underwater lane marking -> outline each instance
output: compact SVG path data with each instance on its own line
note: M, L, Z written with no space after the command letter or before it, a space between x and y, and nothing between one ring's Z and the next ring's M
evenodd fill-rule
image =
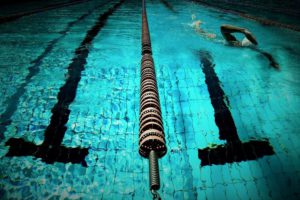
M12 122L11 118L17 109L17 107L19 103L20 98L25 92L25 87L31 82L33 77L37 74L39 73L40 69L39 70L41 63L42 65L43 60L53 49L56 44L65 37L73 26L77 23L83 20L87 17L91 15L95 10L109 3L109 0L104 3L99 5L93 9L87 12L89 13L84 14L77 19L71 22L69 22L64 30L60 32L62 34L57 38L56 38L49 42L48 46L45 49L35 60L30 63L34 64L28 68L29 72L25 78L24 83L23 83L17 88L15 93L6 100L4 104L7 104L5 111L1 114L0 115L0 143L4 138L4 133L6 132L7 128L11 123Z
M178 12L174 9L173 5L171 5L168 1L164 0L160 0L160 2L164 4L165 6L166 7L170 10L175 13L176 13Z
M199 51L200 58L201 62L201 67L203 72L205 76L205 81L210 95L210 99L214 110L215 121L217 126L219 130L219 138L227 142L223 145L219 145L212 148L208 147L203 149L198 149L198 156L201 161L201 166L211 165L213 164L218 165L222 165L228 163L238 162L250 160L255 160L264 156L269 155L273 155L274 151L272 147L267 139L261 140L251 140L247 142L241 142L239 138L235 124L231 113L229 109L229 101L223 90L219 79L217 75L214 70L214 66L213 60L209 52L205 51Z
M46 6L42 8L27 12L10 15L11 16L0 17L0 24L5 23L11 22L19 19L20 18L31 15L50 10L61 8L78 4L84 3L89 1L91 0L74 0L76 1L65 3L59 3Z
M61 87L57 97L58 101L52 109L52 115L50 123L45 132L45 137L44 142L40 145L35 145L34 143L28 142L21 138L12 138L7 141L6 145L10 146L9 150L6 156L10 157L15 156L34 156L40 158L47 163L61 162L65 163L69 162L74 163L79 163L86 167L87 166L85 158L88 153L88 149L79 147L75 148L68 148L61 145L64 136L67 129L65 125L69 118L70 111L69 106L75 98L78 85L81 78L81 73L84 69L89 52L89 47L94 39L105 24L106 24L108 17L112 15L124 2L124 0L120 0L120 1L100 16L94 26L87 32L85 37L78 48L76 49L74 57L68 68L68 78L63 86Z

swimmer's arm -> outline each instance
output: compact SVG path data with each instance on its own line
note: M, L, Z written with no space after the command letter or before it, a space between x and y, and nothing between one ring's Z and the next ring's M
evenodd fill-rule
M237 32L245 34L245 35L249 41L256 45L258 44L255 37L252 34L248 29L240 27L232 26L233 25L229 25L223 24L225 25L221 25L221 32L224 38L228 41L237 41L237 40L231 33Z
M221 31L225 33L230 33L237 32L244 33L248 31L249 32L247 29L243 28L230 25L224 24L222 25L221 26Z

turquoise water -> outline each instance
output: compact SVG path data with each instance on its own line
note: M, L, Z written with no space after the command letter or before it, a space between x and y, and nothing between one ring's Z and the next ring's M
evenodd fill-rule
M300 174L299 167L299 118L300 94L299 51L300 33L276 27L262 25L231 14L225 15L217 10L210 9L189 1L169 1L173 11L158 0L147 1L147 11L159 91L168 152L159 162L160 166L161 184L160 194L163 199L299 199ZM4 144L11 138L21 138L36 145L41 145L45 139L45 132L50 122L52 109L56 103L59 91L69 77L68 68L87 32L96 22L98 17L119 1L93 1L24 17L12 22L0 24L0 88L1 92L0 107L1 117L1 130L4 130L0 145L0 199L151 199L148 182L148 161L138 155L140 70L141 48L141 2L137 0L126 0L107 20L88 48L89 52L76 91L76 97L69 106L70 112L61 146L69 148L88 148L88 154L85 158L86 167L79 163L59 162L48 164L40 158L32 156L22 156L6 157L10 147ZM209 52L222 88L227 97L239 138L243 143L252 140L268 140L274 151L274 155L264 156L258 159L238 162L201 166L201 161L198 157L198 149L227 143L219 138L219 131L214 118L214 112L198 52ZM270 53L280 65L280 71L271 67L267 59L258 52L249 48L236 48L226 45L222 40L219 28L224 23L246 27L256 35L260 50ZM217 42L201 37L190 25L193 13L202 22L201 29L217 35Z

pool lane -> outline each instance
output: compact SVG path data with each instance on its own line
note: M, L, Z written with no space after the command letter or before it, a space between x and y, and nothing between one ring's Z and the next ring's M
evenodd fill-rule
M0 25L1 32L0 39L2 44L0 48L1 54L0 58L1 62L0 66L1 82L0 90L3 95L0 100L1 126L1 135L4 134L5 126L9 125L11 115L15 112L16 106L22 106L23 99L18 105L19 98L27 98L23 96L24 90L32 90L30 82L35 81L43 82L47 79L53 79L44 72L49 68L64 67L63 64L69 61L77 44L84 35L78 27L80 26L88 28L97 10L101 10L100 7L94 10L97 5L92 2L86 4L86 10L82 10L81 6L76 6L68 7L69 10L61 9L51 12L47 12L25 18L13 23L9 25ZM44 89L53 87L59 81L53 82L47 87L43 87ZM66 43L67 47L62 44ZM41 78L45 76L44 80ZM42 86L44 83L40 83ZM26 107L20 109L26 109Z
M76 92L76 97L69 108L71 110L67 126L67 131L61 144L69 148L80 147L89 148L89 153L86 159L87 169L78 164L73 165L56 162L50 165L30 156L25 156L9 158L1 157L1 170L5 170L5 166L15 159L14 172L26 165L33 166L35 178L26 175L26 180L20 182L21 186L17 189L10 183L3 185L4 182L10 182L10 178L6 177L0 184L6 191L10 189L13 193L4 193L10 197L21 197L20 192L29 184L34 184L40 181L47 180L47 185L40 184L37 189L29 188L34 197L45 197L49 196L55 198L64 191L64 186L58 184L63 180L63 185L70 187L75 191L77 196L84 198L107 198L111 199L122 198L130 198L134 195L138 199L148 194L147 185L141 185L147 177L147 171L143 168L147 168L138 154L137 148L138 144L138 119L140 44L140 32L141 28L140 19L140 1L125 1L124 5L108 18L107 23L93 40L93 44L89 46L89 55ZM24 140L32 141L39 146L44 139L31 139L35 133L27 132L21 136ZM47 94L36 93L37 97L43 99ZM18 109L13 118L17 116L24 116ZM19 127L28 127L24 122ZM39 84L34 80L30 85ZM40 123L41 118L34 118ZM7 133L13 134L10 128ZM16 174L18 178L23 174ZM69 193L70 198L75 196ZM49 84L52 80L45 82ZM58 82L63 85L63 81ZM132 19L127 17L131 15ZM57 91L54 97L56 99Z
M100 192L96 191L90 194L99 196L104 199L130 199L151 198L147 179L148 175L148 167L145 159L141 158L138 152L139 114L140 81L141 25L141 1L137 0L133 1L126 1L115 14L109 18L107 24L95 39L95 42L89 56L87 65L78 88L78 94L74 102L70 107L72 111L67 125L68 129L64 139L63 144L67 146L79 146L89 147L89 153L86 159L88 167L88 173L92 174L91 181L98 184L98 188ZM75 179L76 174L72 175Z
M178 11L177 16L157 0L148 5L148 17L152 39L154 56L158 72L157 77L162 104L162 111L167 139L166 142L171 153L166 155L166 160L162 159L163 170L161 179L162 185L161 196L168 199L181 198L187 197L201 199L251 199L269 198L280 199L287 196L297 200L297 194L288 191L288 187L283 180L278 181L274 178L279 173L281 178L288 170L288 179L295 183L299 179L290 174L298 174L296 168L298 162L293 159L297 157L297 143L290 140L298 140L293 133L299 129L294 125L300 121L294 118L294 112L299 103L296 86L296 82L290 84L280 79L286 80L290 76L291 80L299 76L293 54L289 54L284 48L288 43L295 48L300 49L293 44L299 40L299 33L291 31L286 31L278 27L262 26L258 23L246 20L238 16L209 10L202 6L189 2L168 1ZM222 38L220 31L220 24L231 24L248 28L256 35L261 49L266 52L272 52L273 59L280 64L280 71L275 70L270 66L271 60L264 57L261 53L248 49L230 47L223 42L218 42L202 37L189 24L193 23L192 15L196 15L196 20L202 20L200 28L206 32L216 34L218 38ZM252 140L262 140L266 144L272 146L273 151L268 152L262 150L263 154L268 155L251 161L238 161L239 156L231 158L235 163L224 162L224 155L213 158L214 149L226 145L219 133L219 128L224 130L233 128L232 133L238 133L238 137L243 143ZM215 109L210 100L225 103L226 97L231 104L225 105L232 116L231 123L222 128L215 120ZM215 78L210 73L204 73L200 66L211 66L204 56L199 60L199 49L209 53L214 64ZM213 95L210 99L210 93L218 88L224 92L223 96ZM255 155L255 150L250 146L238 149ZM203 157L198 158L198 151L210 148ZM284 109L277 109L285 103L290 105ZM291 116L293 120L286 122L283 129L283 119L289 120ZM278 192L278 188L285 188L283 192ZM212 80L210 84L205 83L206 79ZM164 176L166 170L171 175ZM230 156L225 154L226 159L230 160ZM220 116L225 121L227 116ZM294 38L287 41L285 37ZM173 160L182 160L179 163ZM288 159L285 151L289 153ZM262 138L268 138L267 142Z
M48 56L51 51L53 51L55 45L63 39L64 39L67 34L68 34L72 27L89 16L95 11L103 6L109 2L104 2L85 13L75 20L68 23L64 30L60 31L60 36L50 41L45 49L35 60L31 61L32 66L28 67L29 72L25 78L24 82L17 88L15 93L4 102L4 105L7 104L5 111L1 113L0 118L0 140L4 140L4 134L6 130L8 125L10 125L12 116L16 110L18 106L20 97L24 94L25 90L25 87L31 82L32 78L38 74L40 70L41 69L39 69L42 64L42 63L46 56Z
M81 43L79 47L75 50L75 54L71 62L68 67L67 78L65 84L61 87L57 97L58 101L51 110L52 114L50 123L46 129L44 141L40 146L36 146L34 143L30 143L21 138L20 139L10 138L6 143L10 148L6 156L10 157L15 156L34 156L42 159L45 163L61 162L68 163L66 162L80 163L84 166L86 166L85 158L88 153L88 149L84 148L71 148L69 149L61 146L62 141L65 134L66 129L65 125L68 121L71 110L69 110L69 106L75 98L78 85L81 78L81 74L85 68L86 60L89 54L89 47L98 33L105 24L109 16L113 14L124 1L122 0L116 4L99 16L94 26L89 30L88 30L84 39Z
M205 80L210 96L211 103L214 109L215 122L218 127L219 131L219 138L226 141L225 145L214 146L213 148L208 147L204 149L199 149L198 152L199 158L201 161L201 166L210 165L222 165L235 162L247 161L252 160L256 160L264 156L274 155L274 151L267 138L263 138L262 140L252 140L245 142L241 142L236 128L235 123L230 110L230 104L228 99L226 95L221 86L221 83L217 75L214 70L215 66L213 59L209 52L203 51L199 51L199 54L201 65L202 70L205 76Z

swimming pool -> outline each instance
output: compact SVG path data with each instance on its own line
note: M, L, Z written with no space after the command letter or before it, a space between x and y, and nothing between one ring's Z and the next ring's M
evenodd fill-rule
M151 199L148 183L148 161L138 154L140 72L141 46L141 2L137 0L92 1L26 16L12 22L0 24L0 71L1 92L0 105L1 119L0 170L0 194L2 199ZM168 6L159 0L151 0L146 3L150 31L168 153L159 161L161 180L160 196L165 199L299 199L299 134L300 75L298 68L300 33L274 26L264 26L254 21L250 21L233 14L225 14L216 9L206 7L192 1L168 1ZM211 159L206 165L199 157L199 149L214 148L231 142L219 139L221 129L234 127L242 144L252 141L267 141L274 153L264 153L258 159L242 159L234 163L224 158ZM281 66L279 70L273 68L262 54L250 48L237 48L226 45L221 40L220 25L225 23L246 27L254 33L258 40L260 49L271 54ZM224 103L233 120L230 127L219 126L215 119L217 111L215 104L220 105ZM202 21L201 29L217 35L218 42L202 37L188 25L192 22L191 15ZM58 128L56 134L50 134L53 127ZM209 91L224 91L216 95ZM58 151L51 150L53 145ZM43 143L48 148L42 149Z

